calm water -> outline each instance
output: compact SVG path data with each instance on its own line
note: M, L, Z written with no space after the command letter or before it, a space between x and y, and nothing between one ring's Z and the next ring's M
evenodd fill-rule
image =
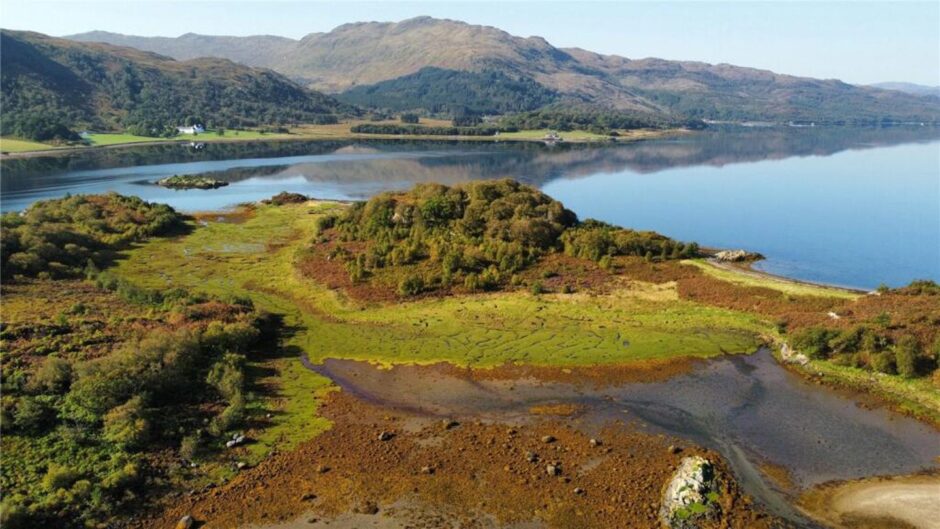
M870 289L881 283L897 286L921 277L940 281L940 131L915 129L791 130L713 131L676 139L607 146L425 142L307 142L207 145L201 149L178 145L87 152L63 156L3 161L0 182L0 207L4 211L20 210L37 200L77 193L115 191L169 204L186 211L217 209L264 198L285 190L322 198L363 199L381 191L406 189L417 182L456 183L474 179L512 177L542 188L584 218L592 217L628 227L655 230L673 237L715 247L742 248L763 253L769 258L758 265L761 269L801 279ZM167 175L209 173L232 184L217 190L171 191L151 183Z

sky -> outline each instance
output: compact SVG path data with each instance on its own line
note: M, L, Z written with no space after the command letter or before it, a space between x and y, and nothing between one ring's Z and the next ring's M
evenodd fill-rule
M172 0L0 0L0 27L30 30L57 36L95 30L150 36L176 36L188 32L223 35L270 34L298 38L308 33L327 31L344 23L360 21L396 21L423 15L494 26L520 36L539 35L557 47L579 47L597 52L634 58L655 57L750 66L784 73L829 79L834 78L857 84L897 81L940 86L940 1L908 2L879 2L857 1L827 2L788 1L768 2L661 2L631 1L609 2L518 1L408 2L384 1L376 2Z

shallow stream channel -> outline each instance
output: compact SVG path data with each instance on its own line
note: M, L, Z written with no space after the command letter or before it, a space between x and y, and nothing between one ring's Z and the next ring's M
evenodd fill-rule
M649 432L673 436L720 452L726 458L744 490L769 510L801 527L815 527L793 504L802 491L829 481L904 474L937 469L940 452L940 432L927 425L885 409L863 407L849 397L806 381L782 368L767 349L752 354L728 356L696 363L690 371L661 381L607 384L549 381L528 377L510 380L474 375L474 371L441 366L398 366L388 369L363 362L331 359L312 367L357 397L373 403L424 416L515 423L539 420L529 411L540 406L575 405L570 422L587 433L599 432L605 425L617 420Z

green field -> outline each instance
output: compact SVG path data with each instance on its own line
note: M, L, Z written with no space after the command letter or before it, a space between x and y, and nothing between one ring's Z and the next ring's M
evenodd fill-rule
M147 137L118 133L95 133L87 135L92 146L103 146L134 143L177 141L185 140L207 142L225 140L240 140L275 139L291 137L287 134L281 134L263 133L251 130L228 130L222 135L212 130L196 135L180 135L170 138Z
M17 153L52 149L56 148L55 146L38 142L6 137L8 138L0 138L0 152L4 152Z
M541 129L537 130L523 130L516 132L501 132L498 139L509 139L542 140L551 132L549 129ZM605 141L609 139L608 135L597 134L585 131L575 130L577 131L559 132L557 133L564 141Z

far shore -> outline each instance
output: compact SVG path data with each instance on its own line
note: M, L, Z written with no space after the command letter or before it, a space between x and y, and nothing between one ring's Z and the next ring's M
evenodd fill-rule
M680 128L668 129L641 129L617 131L619 135L614 137L582 131L559 132L562 141L554 142L546 139L547 130L528 130L494 136L468 136L369 134L351 132L351 127L360 122L346 122L333 125L301 125L285 133L271 133L263 134L250 130L229 130L223 137L210 132L192 136L177 136L170 138L137 139L89 145L62 146L9 152L3 150L4 139L0 137L0 159L17 159L61 155L96 150L172 144L257 142L310 141L332 140L337 141L364 140L437 141L514 142L565 143L625 143L687 134L694 131ZM445 122L427 119L424 123L430 126L439 126ZM246 133L244 137L238 137L237 132Z

